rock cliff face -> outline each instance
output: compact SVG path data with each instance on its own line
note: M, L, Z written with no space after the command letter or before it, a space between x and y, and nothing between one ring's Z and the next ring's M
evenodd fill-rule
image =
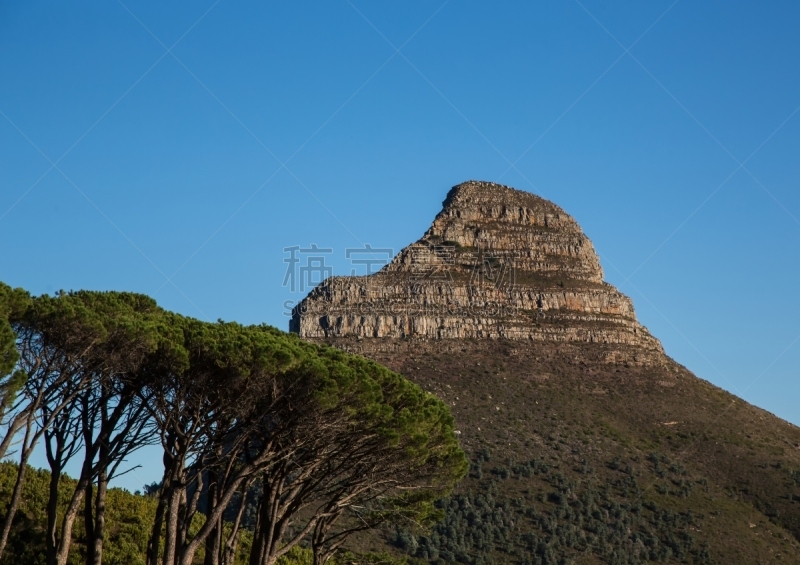
M560 342L587 342L608 344L610 361L650 362L663 356L661 345L636 318L631 300L605 281L596 251L575 220L554 204L535 195L493 183L470 181L452 188L443 203L443 208L422 238L404 249L378 273L362 277L331 277L318 286L296 308L289 328L304 338L317 339L347 337L363 340L365 349L374 349L377 344L366 344L374 338L401 338L431 340L484 338Z

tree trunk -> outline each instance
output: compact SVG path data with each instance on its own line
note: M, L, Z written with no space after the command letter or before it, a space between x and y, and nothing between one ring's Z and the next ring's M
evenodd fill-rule
M160 563L167 565L173 565L174 559L174 536L170 542L170 516L172 499L175 493L176 478L182 468L181 462L182 458L181 454L173 454L176 448L175 434L171 432L163 440L163 447L162 462L164 471L162 477L161 486L158 497L158 505L151 535L148 545L147 565L159 565L159 553L162 533L164 529L164 556ZM167 546L172 543L172 561L166 561Z
M82 430L84 446L84 458L81 477L85 482L85 494L83 498L84 507L83 512L86 542L86 563L90 565L94 563L94 534L93 501L92 468L95 456L94 441L94 433L96 418L96 414L90 407L93 390L87 390L80 396L81 409L80 414L82 421Z
M196 514L198 503L204 487L203 470L194 470L194 477L190 480L184 482L189 484L184 488L181 503L181 507L182 511L180 517L179 538L176 547L179 548L176 560L176 564L182 562L184 552L186 551L189 544L189 533L194 515ZM190 499L189 494L189 486L194 483L194 489ZM214 522L209 513L207 522Z
M222 550L220 558L220 565L232 565L234 564L240 536L239 535L240 527L244 512L247 506L247 495L250 485L249 480L244 486L242 490L242 497L237 514L231 529L231 532Z
M28 419L21 449L20 462L17 474L17 478L12 496L8 506L2 529L0 533L0 559L3 556L10 532L13 520L21 502L22 493L22 489L27 469L27 462L35 444L35 439L29 447L28 443L33 422L33 415L32 412Z
M94 491L92 482L90 480L86 487L86 493L83 500L84 505L83 512L84 523L86 542L86 561L87 565L91 565L94 563L95 535L93 504L94 500Z
M181 551L180 565L191 565L195 554L201 545L207 538L214 528L214 524L218 521L222 522L222 516L225 510L239 486L244 480L240 477L230 483L223 494L219 497L218 504L209 517L209 521L201 528L191 541Z
M158 565L158 555L160 547L161 533L164 521L165 510L166 506L164 497L160 495L159 498L154 521L147 549L146 562L147 565Z
M263 565L267 563L269 558L273 551L275 528L275 508L279 500L279 493L265 481L264 483L262 499L259 508L256 531L254 533L249 565Z
M219 556L222 534L222 527L223 521L220 517L214 529L205 540L205 550L204 565L219 565ZM207 520L210 516L212 511L216 506L218 502L218 479L217 474L213 471L208 471L208 484L205 513Z
M46 565L56 565L56 556L58 547L57 526L58 518L57 514L58 510L58 504L59 484L61 473L61 467L51 465L51 473L48 502L47 506Z
M205 550L204 565L219 565L220 549L222 544L223 522L222 518L219 518L216 523L215 527L205 540Z
M165 541L164 546L163 565L174 565L176 556L176 546L178 539L178 531L180 503L183 492L182 489L171 487L167 504Z
M178 524L175 546L176 550L174 564L177 565L180 563L182 554L185 549L188 537L189 526L190 518L187 517L189 512L188 508L189 504L188 499L188 486L183 487L179 501Z
M69 551L72 539L72 529L85 494L88 481L82 479L77 486L72 498L63 518L61 532L61 538L57 555L57 565L66 565L69 555Z
M279 501L276 497L269 497L262 509L263 515L260 517L262 525L260 554L254 565L272 565L276 562L278 558L275 554L278 549L283 532L286 528L276 527L275 522L275 508Z
M258 505L256 518L256 522L253 533L253 539L248 564L251 565L257 565L260 563L262 551L264 543L263 536L262 513L262 508L265 503L266 493L264 493L261 498Z
M240 537L240 528L236 527L224 546L220 565L234 565Z
M94 541L94 561L89 565L102 565L104 536L105 516L106 504L108 481L106 471L102 470L99 475L97 486L97 492L95 504Z
M334 505L329 505L325 510L327 516L320 518L315 527L311 539L311 546L313 554L313 565L325 565L343 543L344 538L330 544L326 548L326 543L330 530L342 515L343 509Z
M2 531L0 534L0 556L2 556L6 547L13 520L21 502L22 494L22 490L27 468L27 461L28 457L22 456L20 467L17 474L17 478L11 500L9 503L8 508L4 522Z

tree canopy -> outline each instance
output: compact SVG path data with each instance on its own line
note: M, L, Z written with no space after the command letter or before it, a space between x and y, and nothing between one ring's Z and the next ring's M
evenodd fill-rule
M265 325L246 326L233 322L205 322L164 310L149 297L135 293L76 291L36 297L0 284L0 374L3 406L0 456L6 455L13 441L19 457L16 482L0 532L0 555L21 502L28 457L42 439L51 468L46 540L48 565L68 563L74 522L82 515L87 564L102 564L108 482L125 468L125 461L138 448L149 443L162 444L163 477L157 488L146 558L148 565L190 565L201 553L207 565L232 564L242 539L246 506L255 509L249 565L271 565L302 542L320 565L334 556L351 534L393 520L430 521L436 514L431 502L449 492L468 467L454 433L452 416L445 404L398 374L374 362L330 347L313 344ZM82 475L69 485L59 480L66 462L82 452Z

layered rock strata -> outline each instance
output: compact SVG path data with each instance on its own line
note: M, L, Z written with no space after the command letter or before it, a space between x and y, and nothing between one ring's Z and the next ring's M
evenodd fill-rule
M635 350L642 359L662 356L661 344L637 320L631 300L603 280L603 272L594 248L575 220L555 204L532 194L494 183L471 181L456 186L448 193L440 213L420 240L405 248L377 274L360 277L330 277L313 290L296 308L289 328L304 338L315 339L345 337L365 339L380 338L405 338L430 340L479 338L565 342L588 342L624 346L618 349Z

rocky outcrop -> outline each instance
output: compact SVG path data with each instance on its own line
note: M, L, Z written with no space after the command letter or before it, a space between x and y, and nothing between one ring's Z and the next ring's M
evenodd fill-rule
M636 351L638 360L651 360L662 356L661 344L637 321L631 300L605 281L598 256L575 220L554 204L535 195L493 183L470 181L452 188L443 203L443 208L422 238L404 249L378 273L363 277L331 277L314 289L295 309L289 328L304 338L403 338L429 340L485 338L561 342L587 342L608 344L612 352L616 344L619 350Z

